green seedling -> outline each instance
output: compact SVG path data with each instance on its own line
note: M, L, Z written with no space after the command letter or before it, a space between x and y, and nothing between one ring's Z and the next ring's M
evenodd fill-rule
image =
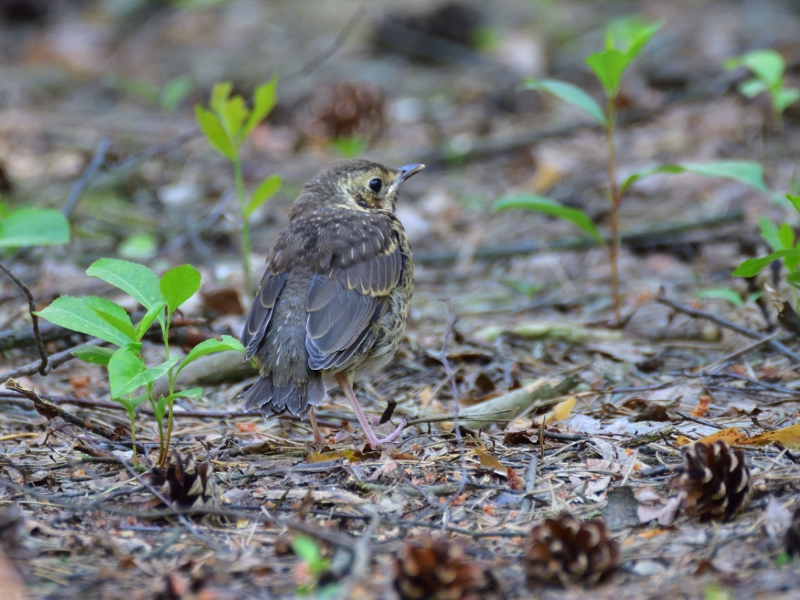
M10 211L0 202L0 248L13 248L48 245L67 244L70 239L70 229L68 220L61 212L49 209L25 208Z
M354 136L356 137L342 137L331 140L330 145L334 152L343 158L356 158L364 153L370 145L364 137Z
M128 237L118 246L117 251L120 256L127 259L145 261L154 258L157 252L157 243L155 237L151 234L143 233L145 234L134 234Z
M138 96L158 107L163 114L172 114L177 111L180 106L195 86L194 79L187 75L182 75L171 79L161 88L137 79L115 76L108 80L109 87Z
M724 65L727 70L734 70L740 67L744 67L751 71L754 77L741 82L737 86L740 93L748 98L753 98L763 93L767 93L770 98L773 118L778 127L782 129L782 114L791 105L800 100L800 89L786 86L784 78L785 70L785 62L781 54L773 50L764 49L751 51L739 57L732 58L726 61Z
M297 591L301 595L310 595L314 590L321 575L330 569L330 561L321 554L319 546L313 538L303 535L296 535L292 540L291 545L294 552L306 565L309 573L314 580L311 584L300 586ZM327 586L315 594L315 598L331 598L335 597L338 590L338 585L333 584Z
M760 291L749 293L744 299L738 291L731 288L714 288L712 289L701 290L696 293L696 297L703 299L722 299L727 301L734 306L740 308L746 304L755 301L764 294Z
M800 289L800 240L796 239L793 227L788 223L784 223L779 226L762 216L759 220L761 237L773 251L767 256L745 260L733 273L734 276L747 278L753 277L766 267L777 260L781 260L786 272L785 280L789 284L792 291L794 308L798 309L798 289ZM800 214L800 196L787 193L786 198Z
M87 275L101 279L128 294L142 305L146 312L136 325L122 306L103 298L92 296L78 297L61 296L36 314L52 323L105 341L116 349L105 347L88 347L76 349L73 354L84 361L107 367L111 399L124 407L130 419L132 440L134 444L134 465L138 459L135 449L135 409L144 402L149 401L155 414L159 433L159 465L163 465L167 458L173 423L173 406L177 398L201 398L203 393L202 388L175 390L175 379L182 369L201 356L228 350L244 351L237 339L223 335L221 340L207 340L195 347L183 358L172 355L168 341L170 326L176 310L199 290L201 279L200 273L190 265L178 266L166 272L160 279L146 266L122 260L104 258L96 261L86 271ZM142 357L142 338L155 322L160 326L165 353L165 361L152 366L147 365ZM168 395L154 396L154 382L166 376L168 380ZM168 418L166 433L162 424L166 414Z
M614 133L616 118L616 104L624 72L664 23L645 23L636 18L625 18L611 23L606 30L605 49L587 56L586 62L604 89L606 100L604 108L582 89L568 82L550 79L527 79L519 88L545 91L581 109L605 129L608 149L608 183L610 205L610 232L606 235L600 233L588 215L578 209L568 207L543 196L523 195L497 200L494 210L522 209L536 211L567 220L589 235L596 243L606 246L609 255L616 322L621 324L618 259L620 242L619 217L622 195L635 182L656 173L680 173L689 172L708 176L725 177L749 184L760 190L766 190L763 180L763 169L756 163L737 161L721 161L710 163L686 163L670 164L633 174L621 186L617 183Z
M249 219L253 212L271 198L280 187L281 181L279 175L272 175L259 185L249 198L246 197L242 171L241 146L256 126L270 113L276 101L277 76L273 76L270 81L257 87L254 92L252 109L248 108L243 98L237 95L231 96L232 86L230 82L217 83L213 88L208 110L198 105L195 108L197 120L210 145L218 152L230 160L233 166L240 216L239 230L240 234L240 249L242 257L245 282L248 294L253 294L254 287L250 264L251 244L249 230Z

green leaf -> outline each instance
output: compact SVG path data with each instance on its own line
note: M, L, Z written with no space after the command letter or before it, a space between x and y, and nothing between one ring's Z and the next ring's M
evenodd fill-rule
M130 387L130 382L146 369L146 365L131 346L122 346L111 357L108 364L108 368L110 388L110 394L113 399L118 399L131 392L135 389Z
M787 223L783 223L778 230L778 234L781 245L781 248L794 248L795 235L793 230L791 226Z
M776 260L788 257L800 257L800 249L782 249L774 252L764 257L749 259L741 263L737 269L733 272L733 276L742 277L752 277L758 274L764 268Z
M152 258L156 255L157 249L157 245L155 237L150 234L134 234L125 239L117 248L118 254L124 258L129 259L147 260Z
M138 340L129 315L123 308L115 303L103 298L91 296L83 297L84 304L89 307L104 321L122 333L129 338L129 342L136 342Z
M755 302L756 301L761 297L762 297L764 292L760 290L748 294L745 300L745 303Z
M185 398L194 400L198 400L202 398L204 392L203 388L198 387L179 391L165 397L160 398L165 404L178 398Z
M731 161L717 161L705 163L679 163L679 166L689 172L701 175L726 178L744 183L766 193L767 189L763 177L763 168L761 164L754 162L729 160Z
M699 298L716 299L722 299L726 300L735 306L740 307L744 306L744 302L740 294L734 290L729 288L718 288L716 289L711 289L698 291L696 295Z
M564 219L574 224L601 244L606 245L606 241L596 228L589 217L581 210L564 206L548 198L535 195L521 195L514 197L504 198L497 201L493 207L494 211L514 209L524 209L539 212Z
M524 89L544 90L569 103L585 111L601 125L606 126L607 121L603 111L596 101L583 90L577 86L563 81L548 79L540 80L528 78L519 88Z
M785 62L781 54L773 50L766 49L751 51L737 58L729 59L725 64L726 69L731 70L743 66L747 68L754 73L754 75L766 83L771 87L779 85L783 77L785 66Z
M149 399L149 394L145 393L139 396L131 397L127 397L114 398L114 400L123 406L127 410L128 414L132 416L136 408L143 403Z
M612 48L600 52L594 53L587 57L585 61L587 65L591 68L603 86L606 92L609 97L615 97L619 88L622 76L630 61L626 54L619 50Z
M539 284L535 284L514 279L502 279L501 283L530 298L531 298L545 287Z
M192 265L183 265L174 268L166 272L162 277L159 283L161 293L166 301L169 312L172 313L191 297L199 290L201 283L201 274Z
M788 194L787 193L785 197L789 200L796 210L800 213L800 195Z
M786 278L787 283L792 284L790 285L796 286L800 285L800 271L795 271L788 274Z
M218 115L223 128L226 132L229 140L237 147L240 145L244 137L243 132L244 123L249 113L243 97L237 95L231 98L221 106Z
M232 337L227 335L222 335L222 340L211 339L204 341L193 348L183 360L178 369L176 375L187 365L201 357L210 354L225 351L231 351L244 352L245 349L239 341Z
M658 30L663 27L664 22L647 23L635 16L615 20L608 26L606 43L607 49L612 48L625 52L629 62L636 58L644 47Z
M101 339L119 346L124 346L132 341L130 337L100 317L94 308L100 305L92 301L92 297L78 298L67 296L62 296L53 301L48 307L36 313L40 317L56 325ZM95 297L96 300L111 303L107 300ZM125 311L120 306L120 310Z
M229 99L234 85L230 82L216 82L212 88L209 106L217 114L221 113L222 109Z
M195 105L195 110L196 118L206 138L211 146L218 152L230 160L234 160L235 156L235 151L233 146L219 120L214 114L199 105Z
M163 310L167 305L166 301L162 301L150 308L136 327L136 339L141 340L152 324L156 319L163 318Z
M172 357L171 359L155 367L134 372L133 361L129 358L125 358L122 364L124 368L117 374L117 385L111 384L112 397L117 398L133 392L138 388L163 377L178 361L180 357ZM111 382L111 366L114 362L115 355L109 363L109 378ZM139 357L135 357L142 367L145 366Z
M253 99L253 107L246 124L244 128L243 137L247 137L254 128L270 113L276 102L276 89L278 81L278 75L274 73L270 81L259 86L255 89Z
M769 90L770 89L767 83L757 78L752 78L741 82L737 86L737 88L741 94L748 98L753 98L758 95Z
M338 137L330 141L330 148L343 158L355 158L363 154L369 148L369 144L368 140L361 136L351 136L349 137Z
M782 244L777 225L770 221L765 216L759 216L759 226L762 238L770 247L774 252L785 248Z
M174 113L179 107L182 102L194 87L194 81L190 76L185 75L172 78L163 89L160 95L160 106L162 111L168 114Z
M296 535L291 542L292 548L296 555L300 557L309 567L313 574L317 574L327 568L328 561L321 556L318 545L314 539L303 535Z
M668 164L649 170L633 174L627 178L620 188L620 195L624 193L633 183L657 173L664 173L677 174L688 172L706 176L727 178L744 183L763 191L767 191L763 178L763 167L758 163L746 161L716 161L707 163L688 163Z
M164 300L159 289L158 279L151 269L143 265L123 260L106 258L101 258L93 263L86 271L87 275L101 279L127 293L148 310Z
M69 243L70 237L69 223L61 212L48 209L27 208L14 211L0 220L0 247L21 247L63 244Z
M114 350L110 348L93 346L86 346L76 348L71 352L74 356L87 363L107 366L111 357L114 353Z
M781 113L789 106L800 100L800 90L796 88L782 88L776 92L774 99L774 103L776 111Z
M159 90L154 86L144 81L133 78L122 76L113 75L106 79L104 83L109 88L136 95L150 102L157 102Z
M263 181L254 191L244 213L245 220L250 217L254 211L271 198L278 190L282 183L280 175L274 174Z

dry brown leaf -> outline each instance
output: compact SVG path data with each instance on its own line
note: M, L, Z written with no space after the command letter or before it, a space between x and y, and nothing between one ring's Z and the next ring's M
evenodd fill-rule
M730 427L721 430L697 440L691 440L683 436L678 436L676 443L677 446L683 446L695 442L709 444L719 440L723 441L731 445L745 443L746 435L739 431L738 427Z
M513 468L509 467L507 469L507 479L509 488L515 491L521 491L525 488L523 479L515 472Z
M691 412L691 416L698 418L704 417L708 411L711 398L707 395L700 396L700 397L696 406Z
M507 476L507 471L497 458L488 453L488 451L484 448L475 450L475 454L479 457L481 468L491 471L500 476L505 477Z
M366 479L369 481L374 481L384 476L388 476L392 473L398 469L398 463L391 457L387 457L383 465L379 468L371 475Z
M571 396L565 400L555 405L553 409L542 415L534 418L533 423L535 427L542 427L550 423L557 421L562 421L570 416L577 402L577 397Z
M352 462L361 462L367 460L373 460L381 457L380 451L370 451L364 452L350 448L345 448L340 450L324 452L311 452L306 455L306 461L310 464L336 460L340 458L344 458Z
M788 448L795 449L800 449L800 422L795 424L781 429L742 439L736 443L751 445L767 445L773 443L779 443Z

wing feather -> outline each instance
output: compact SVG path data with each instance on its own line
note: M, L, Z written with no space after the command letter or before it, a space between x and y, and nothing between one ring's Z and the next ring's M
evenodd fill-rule
M306 348L309 354L309 367L318 371L342 366L354 355L367 335L370 325L384 314L388 306L388 295L400 280L402 259L398 245L393 242L386 253L376 255L341 270L334 279L323 275L316 275L312 278L306 304L308 315L306 330Z
M242 332L241 341L247 350L245 360L249 360L258 350L262 342L272 315L273 308L287 277L287 271L273 276L267 268Z

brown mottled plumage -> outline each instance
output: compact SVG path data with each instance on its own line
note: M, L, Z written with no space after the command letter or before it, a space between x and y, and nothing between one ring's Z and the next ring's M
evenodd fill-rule
M413 267L411 252L403 227L394 214L400 183L423 168L423 164L392 169L366 160L347 160L332 163L310 180L292 206L288 222L267 255L267 267L241 337L249 358L254 358L260 367L261 378L248 390L245 409L259 408L265 417L286 411L299 416L311 415L315 438L319 438L312 411L325 398L326 382L338 382L350 401L372 447L397 438L404 424L384 440L377 439L360 408L351 387L355 377L386 364L395 353L405 327L413 285Z

